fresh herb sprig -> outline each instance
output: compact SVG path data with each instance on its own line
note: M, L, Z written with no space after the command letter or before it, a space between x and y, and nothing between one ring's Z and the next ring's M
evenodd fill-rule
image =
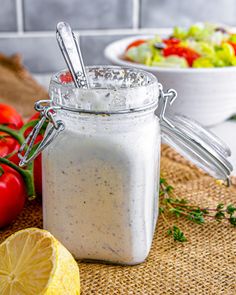
M180 198L176 195L172 186L168 184L167 180L164 178L160 178L160 205L159 209L160 215L168 226L167 234L173 237L174 240L180 242L184 242L188 240L182 230L176 225L172 225L168 220L168 216L172 215L178 218L181 217L185 218L195 223L200 224L205 223L206 219L213 219L219 222L225 221L232 225L236 227L236 207L231 204L226 206L221 203L216 206L216 208L202 208L198 206L191 204L186 199Z

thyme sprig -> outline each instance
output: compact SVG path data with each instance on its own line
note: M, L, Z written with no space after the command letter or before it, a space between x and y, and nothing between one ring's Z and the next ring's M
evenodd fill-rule
M202 224L205 223L206 219L213 219L219 222L225 221L232 225L236 227L236 207L231 204L227 205L227 206L222 203L218 204L215 208L202 208L196 205L191 204L187 199L179 198L174 191L174 188L169 184L165 178L160 178L160 205L159 209L160 215L168 226L167 235L172 236L175 241L183 242L188 241L183 231L177 226L171 224L168 220L168 216L173 216L178 218L182 217L191 221L198 224Z

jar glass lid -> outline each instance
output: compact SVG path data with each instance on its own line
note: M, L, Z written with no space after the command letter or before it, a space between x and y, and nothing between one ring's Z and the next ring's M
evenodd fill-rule
M183 156L203 170L215 178L225 180L229 185L229 178L233 168L232 164L227 159L231 154L230 150L222 140L195 121L182 115L177 114L166 116L165 111L168 103L172 104L175 97L168 97L168 93L170 94L172 90L171 90L165 95L161 89L162 94L159 102L162 107L160 115L160 120L163 142L167 143L179 152Z

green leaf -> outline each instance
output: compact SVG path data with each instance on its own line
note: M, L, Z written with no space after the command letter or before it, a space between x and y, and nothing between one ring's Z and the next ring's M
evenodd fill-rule
M163 207L159 207L159 211L160 215L162 213L164 213L164 208Z
M167 231L167 235L172 235L172 229L170 227Z
M203 214L209 214L209 212L208 208L203 209L201 210Z
M2 166L0 166L0 175L1 177L4 173L4 168L3 170Z
M180 217L182 212L182 210L178 208L172 208L168 210L170 211L169 212L176 216L176 217Z
M236 207L235 207L231 204L227 206L226 211L228 214L233 215L236 210Z
M221 211L217 212L215 215L215 219L218 221L220 221L225 218L225 214Z
M187 239L184 234L178 227L174 225L173 228L173 236L174 240L179 242L183 242L187 241Z
M236 227L236 217L232 217L232 215L229 219L230 224L231 224Z
M161 190L160 189L159 194L160 197L164 195L165 193L165 192Z
M167 193L173 191L175 189L171 186L169 184L166 188L166 191Z
M179 203L183 204L187 204L189 202L185 199L177 199Z
M222 210L224 208L224 204L223 203L219 203L216 208L218 212L219 211Z
M179 204L186 204L189 202L185 199L181 199L173 198L168 198L168 200L170 203L178 205Z
M193 212L195 211L189 213L189 220L190 220L198 224L201 224L205 222L205 220L203 216L203 213L201 212Z
M160 184L165 184L166 182L167 181L163 178L160 178Z

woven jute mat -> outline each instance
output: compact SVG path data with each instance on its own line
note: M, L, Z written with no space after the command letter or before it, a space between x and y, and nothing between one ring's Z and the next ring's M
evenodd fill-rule
M128 267L99 264L93 264L79 263L81 279L81 287L83 295L91 294L102 295L134 294L157 295L187 294L196 295L211 295L215 294L230 295L236 295L236 229L227 224L210 221L203 225L199 225L180 219L175 223L184 231L188 239L186 243L175 242L165 234L167 227L160 217L157 227L151 251L147 261L141 265ZM162 150L161 172L170 183L174 185L177 194L190 200L194 203L204 206L214 206L220 202L227 203L236 203L236 189L235 185L229 188L217 185L213 179L190 164L168 147L164 146ZM41 204L37 201L29 203L15 223L0 233L1 241L17 230L28 227L42 227L42 213Z

